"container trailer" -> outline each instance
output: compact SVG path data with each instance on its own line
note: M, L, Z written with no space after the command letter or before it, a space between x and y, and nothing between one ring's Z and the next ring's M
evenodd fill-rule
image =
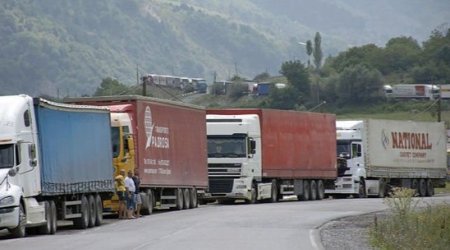
M371 196L384 197L391 187L406 187L415 189L420 196L433 196L435 187L445 186L447 166L447 136L444 123L440 122L424 122L366 119L368 120L337 121L337 141L338 175L334 186L326 190L326 194L343 194L361 197Z
M221 203L233 202L237 200L244 200L250 204L260 200L275 202L288 195L295 195L301 200L323 199L325 187L333 184L337 174L336 168L335 115L329 114L265 109L207 109L208 166L209 190L205 196L205 200L217 200Z
M139 96L115 96L113 97L75 98L66 99L67 102L108 107L111 111L112 129L117 136L113 137L115 170L117 174L121 169L138 171L141 179L140 193L143 203L143 214L151 214L154 208L170 208L183 209L197 207L199 196L203 196L205 190L208 185L206 141L206 110L200 107L171 101ZM118 124L129 124L122 127Z

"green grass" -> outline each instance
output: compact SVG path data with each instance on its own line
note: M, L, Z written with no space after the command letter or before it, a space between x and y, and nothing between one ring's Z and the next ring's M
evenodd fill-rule
M446 186L445 188L436 188L435 191L436 194L441 194L446 193L450 194L450 181L447 181Z
M385 219L380 221L376 221L370 231L370 243L374 248L390 250L405 249L417 250L422 249L433 249L440 250L448 249L450 245L450 204L429 205L424 209L417 209L418 200L413 198L414 190L402 188L394 190L390 197L385 199L385 203L390 207L392 214Z

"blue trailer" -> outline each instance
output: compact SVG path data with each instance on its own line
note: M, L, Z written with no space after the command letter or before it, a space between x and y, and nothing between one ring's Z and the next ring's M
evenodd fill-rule
M35 107L40 153L42 195L79 194L93 192L114 192L112 153L110 125L110 116L108 110L91 107L83 107L72 105L53 104L39 99L35 99Z

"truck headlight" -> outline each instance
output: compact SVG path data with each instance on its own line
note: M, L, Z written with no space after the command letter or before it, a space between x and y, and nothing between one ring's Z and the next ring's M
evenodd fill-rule
M5 206L14 204L14 200L15 201L13 196L7 196L1 199L0 200L0 206Z

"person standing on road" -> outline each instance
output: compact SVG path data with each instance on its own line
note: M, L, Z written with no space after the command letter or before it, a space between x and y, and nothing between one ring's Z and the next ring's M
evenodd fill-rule
M127 218L129 219L133 219L135 218L133 215L135 208L135 192L136 190L133 179L132 180L133 174L134 173L130 170L129 170L126 178L125 179L126 194L127 206Z
M125 176L125 170L123 169L121 169L119 173L115 178L116 190L118 198L119 205L118 214L118 218L121 219L126 218L126 206L125 201L126 189L124 180Z
M136 217L141 217L140 211L141 209L142 204L142 200L139 193L140 191L140 181L139 172L137 171L135 171L135 173L133 177L132 178L134 182L136 191L135 192L135 201L136 205L135 210Z

